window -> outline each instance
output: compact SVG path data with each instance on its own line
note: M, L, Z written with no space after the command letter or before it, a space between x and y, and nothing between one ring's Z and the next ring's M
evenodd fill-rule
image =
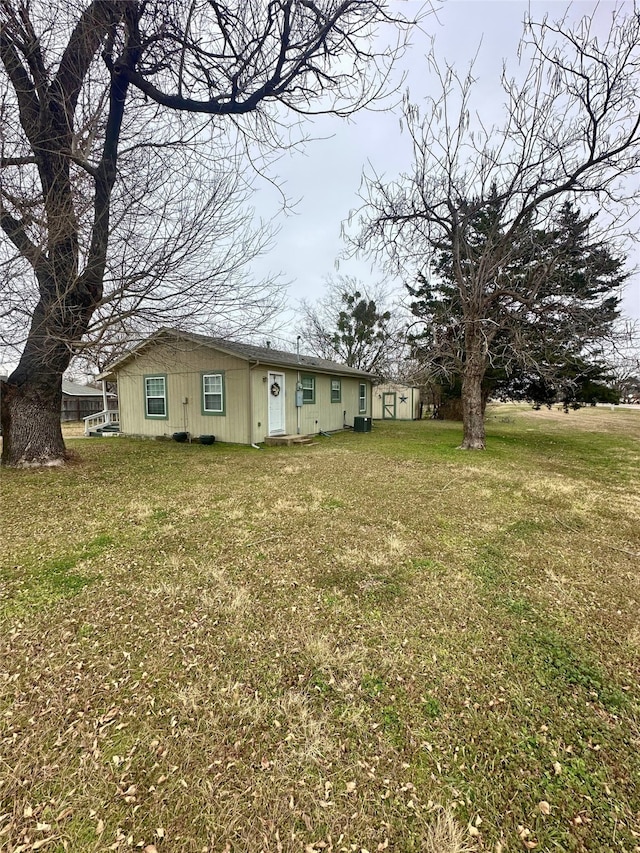
M341 380L337 379L331 379L331 403L341 403Z
M302 377L303 403L306 404L315 403L315 376L303 375Z
M145 416L148 418L167 418L166 376L163 375L159 376L148 376L144 378L145 398Z
M367 407L366 390L366 383L359 383L359 412L366 412Z
M204 414L224 414L224 377L222 373L214 373L210 374L203 374L202 379L202 405Z

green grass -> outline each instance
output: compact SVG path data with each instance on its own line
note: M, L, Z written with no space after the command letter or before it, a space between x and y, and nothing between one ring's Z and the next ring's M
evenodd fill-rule
M61 471L4 471L2 477L3 560L0 578L0 850L96 851L154 848L167 851L426 851L635 851L640 849L640 624L640 411L533 412L517 406L499 406L489 412L487 452L461 453L459 425L437 422L375 424L372 434L343 433L305 447L255 449L119 439L70 441L78 461Z

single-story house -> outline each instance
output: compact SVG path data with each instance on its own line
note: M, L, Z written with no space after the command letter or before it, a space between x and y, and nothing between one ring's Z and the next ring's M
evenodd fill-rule
M376 419L407 420L421 419L421 404L419 388L397 383L385 383L374 386L372 404L372 417Z
M63 379L62 384L62 399L61 418L62 422L79 421L88 416L104 410L104 398L102 389L98 387L89 385L83 385ZM107 392L108 408L117 408L117 396L111 392Z
M365 372L319 358L166 328L158 331L111 365L100 378L118 381L120 433L125 435L168 436L184 431L192 436L214 435L216 440L253 445L275 436L316 434L354 426L355 418L371 418L371 393L373 376Z

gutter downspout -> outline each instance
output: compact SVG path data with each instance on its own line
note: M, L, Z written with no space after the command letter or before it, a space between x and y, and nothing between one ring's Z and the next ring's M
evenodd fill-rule
M252 366L250 363L248 374L249 409L249 445L255 449L262 449L252 441L253 435L253 416L254 412L253 407L252 384L252 370L260 365L259 359Z

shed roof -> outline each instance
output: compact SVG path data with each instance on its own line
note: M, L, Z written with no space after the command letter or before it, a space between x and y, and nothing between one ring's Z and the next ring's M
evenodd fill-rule
M62 382L62 391L63 395L72 396L81 396L85 397L90 396L94 397L98 396L102 397L102 389L95 386L80 384L63 379ZM107 396L114 396L112 393Z
M139 353L153 343L163 340L185 341L213 348L248 361L281 367L302 368L311 372L318 372L365 378L373 381L376 377L371 373L314 356L304 355L275 349L271 347L260 347L245 343L168 328L162 328L110 365L98 378L101 379L111 375Z

